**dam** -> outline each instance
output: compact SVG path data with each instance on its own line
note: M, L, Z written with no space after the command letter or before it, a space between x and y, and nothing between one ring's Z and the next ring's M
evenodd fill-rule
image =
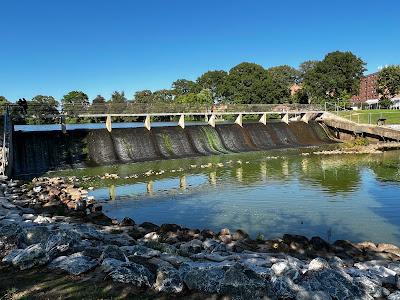
M183 128L176 126L153 127L150 131L145 128L115 128L110 132L105 129L82 129L70 130L65 133L59 131L15 131L13 135L13 149L14 155L13 172L14 176L37 176L51 170L79 167L95 166L178 158L267 150L294 147L314 146L332 142L329 138L321 125L314 120L307 123L300 121L286 123L277 121L270 122L266 125L259 123L244 123L242 127L237 124L219 124L215 127L204 125L194 125Z

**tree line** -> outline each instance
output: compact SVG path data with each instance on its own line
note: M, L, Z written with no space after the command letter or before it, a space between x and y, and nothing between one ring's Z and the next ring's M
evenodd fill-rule
M117 108L120 103L128 103L157 104L161 103L172 104L200 104L211 105L216 103L237 104L267 104L294 103L311 104L338 101L347 101L359 92L360 81L365 71L365 61L350 52L335 51L327 54L321 61L305 61L296 68L286 65L272 67L267 69L255 63L243 62L235 66L228 71L216 70L206 72L193 81L186 79L179 79L173 82L170 89L163 89L155 91L147 90L138 91L133 95L132 99L128 99L123 91L115 91L108 100L100 94L90 101L88 95L81 91L71 91L62 97L61 104L70 112L81 109L89 109L106 103ZM377 90L384 102L400 92L400 66L387 66L379 74ZM60 104L53 96L37 95L28 102L28 114L42 110L57 113L57 108ZM0 96L0 105L9 101L4 97Z

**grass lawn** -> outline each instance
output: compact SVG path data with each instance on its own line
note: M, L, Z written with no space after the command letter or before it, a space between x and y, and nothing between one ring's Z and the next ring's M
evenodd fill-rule
M400 110L392 110L378 109L374 110L369 110L340 111L339 116L343 117L358 123L369 124L377 124L378 119L382 118L386 119L385 124L400 124Z

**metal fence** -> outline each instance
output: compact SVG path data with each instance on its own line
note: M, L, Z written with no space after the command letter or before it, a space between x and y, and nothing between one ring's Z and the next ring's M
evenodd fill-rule
M194 104L190 105L184 104L168 103L142 104L129 102L127 103L116 103L94 104L83 103L67 104L56 107L43 104L35 104L29 103L25 108L16 104L1 105L0 110L3 114L7 108L13 118L56 118L61 116L68 117L79 117L114 114L115 115L135 115L158 114L162 115L197 114L207 114L250 113L273 112L279 113L294 112L320 111L324 110L324 105L294 104L222 104L216 105Z

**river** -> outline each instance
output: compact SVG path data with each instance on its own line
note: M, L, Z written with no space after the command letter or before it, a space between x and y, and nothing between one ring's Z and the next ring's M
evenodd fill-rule
M75 176L85 180L85 186L94 188L89 193L102 203L104 212L111 217L121 219L126 216L132 218L138 223L149 221L157 224L174 223L193 228L218 230L227 227L231 229L243 229L255 237L261 234L268 239L281 236L285 233L300 234L308 237L319 236L331 242L340 239L359 241L371 240L375 242L387 242L400 245L400 150L370 155L324 155L304 154L315 150L315 148L294 149L218 155L205 157L165 160L69 170L60 172L49 172L51 176ZM119 179L104 178L105 173L118 174Z

